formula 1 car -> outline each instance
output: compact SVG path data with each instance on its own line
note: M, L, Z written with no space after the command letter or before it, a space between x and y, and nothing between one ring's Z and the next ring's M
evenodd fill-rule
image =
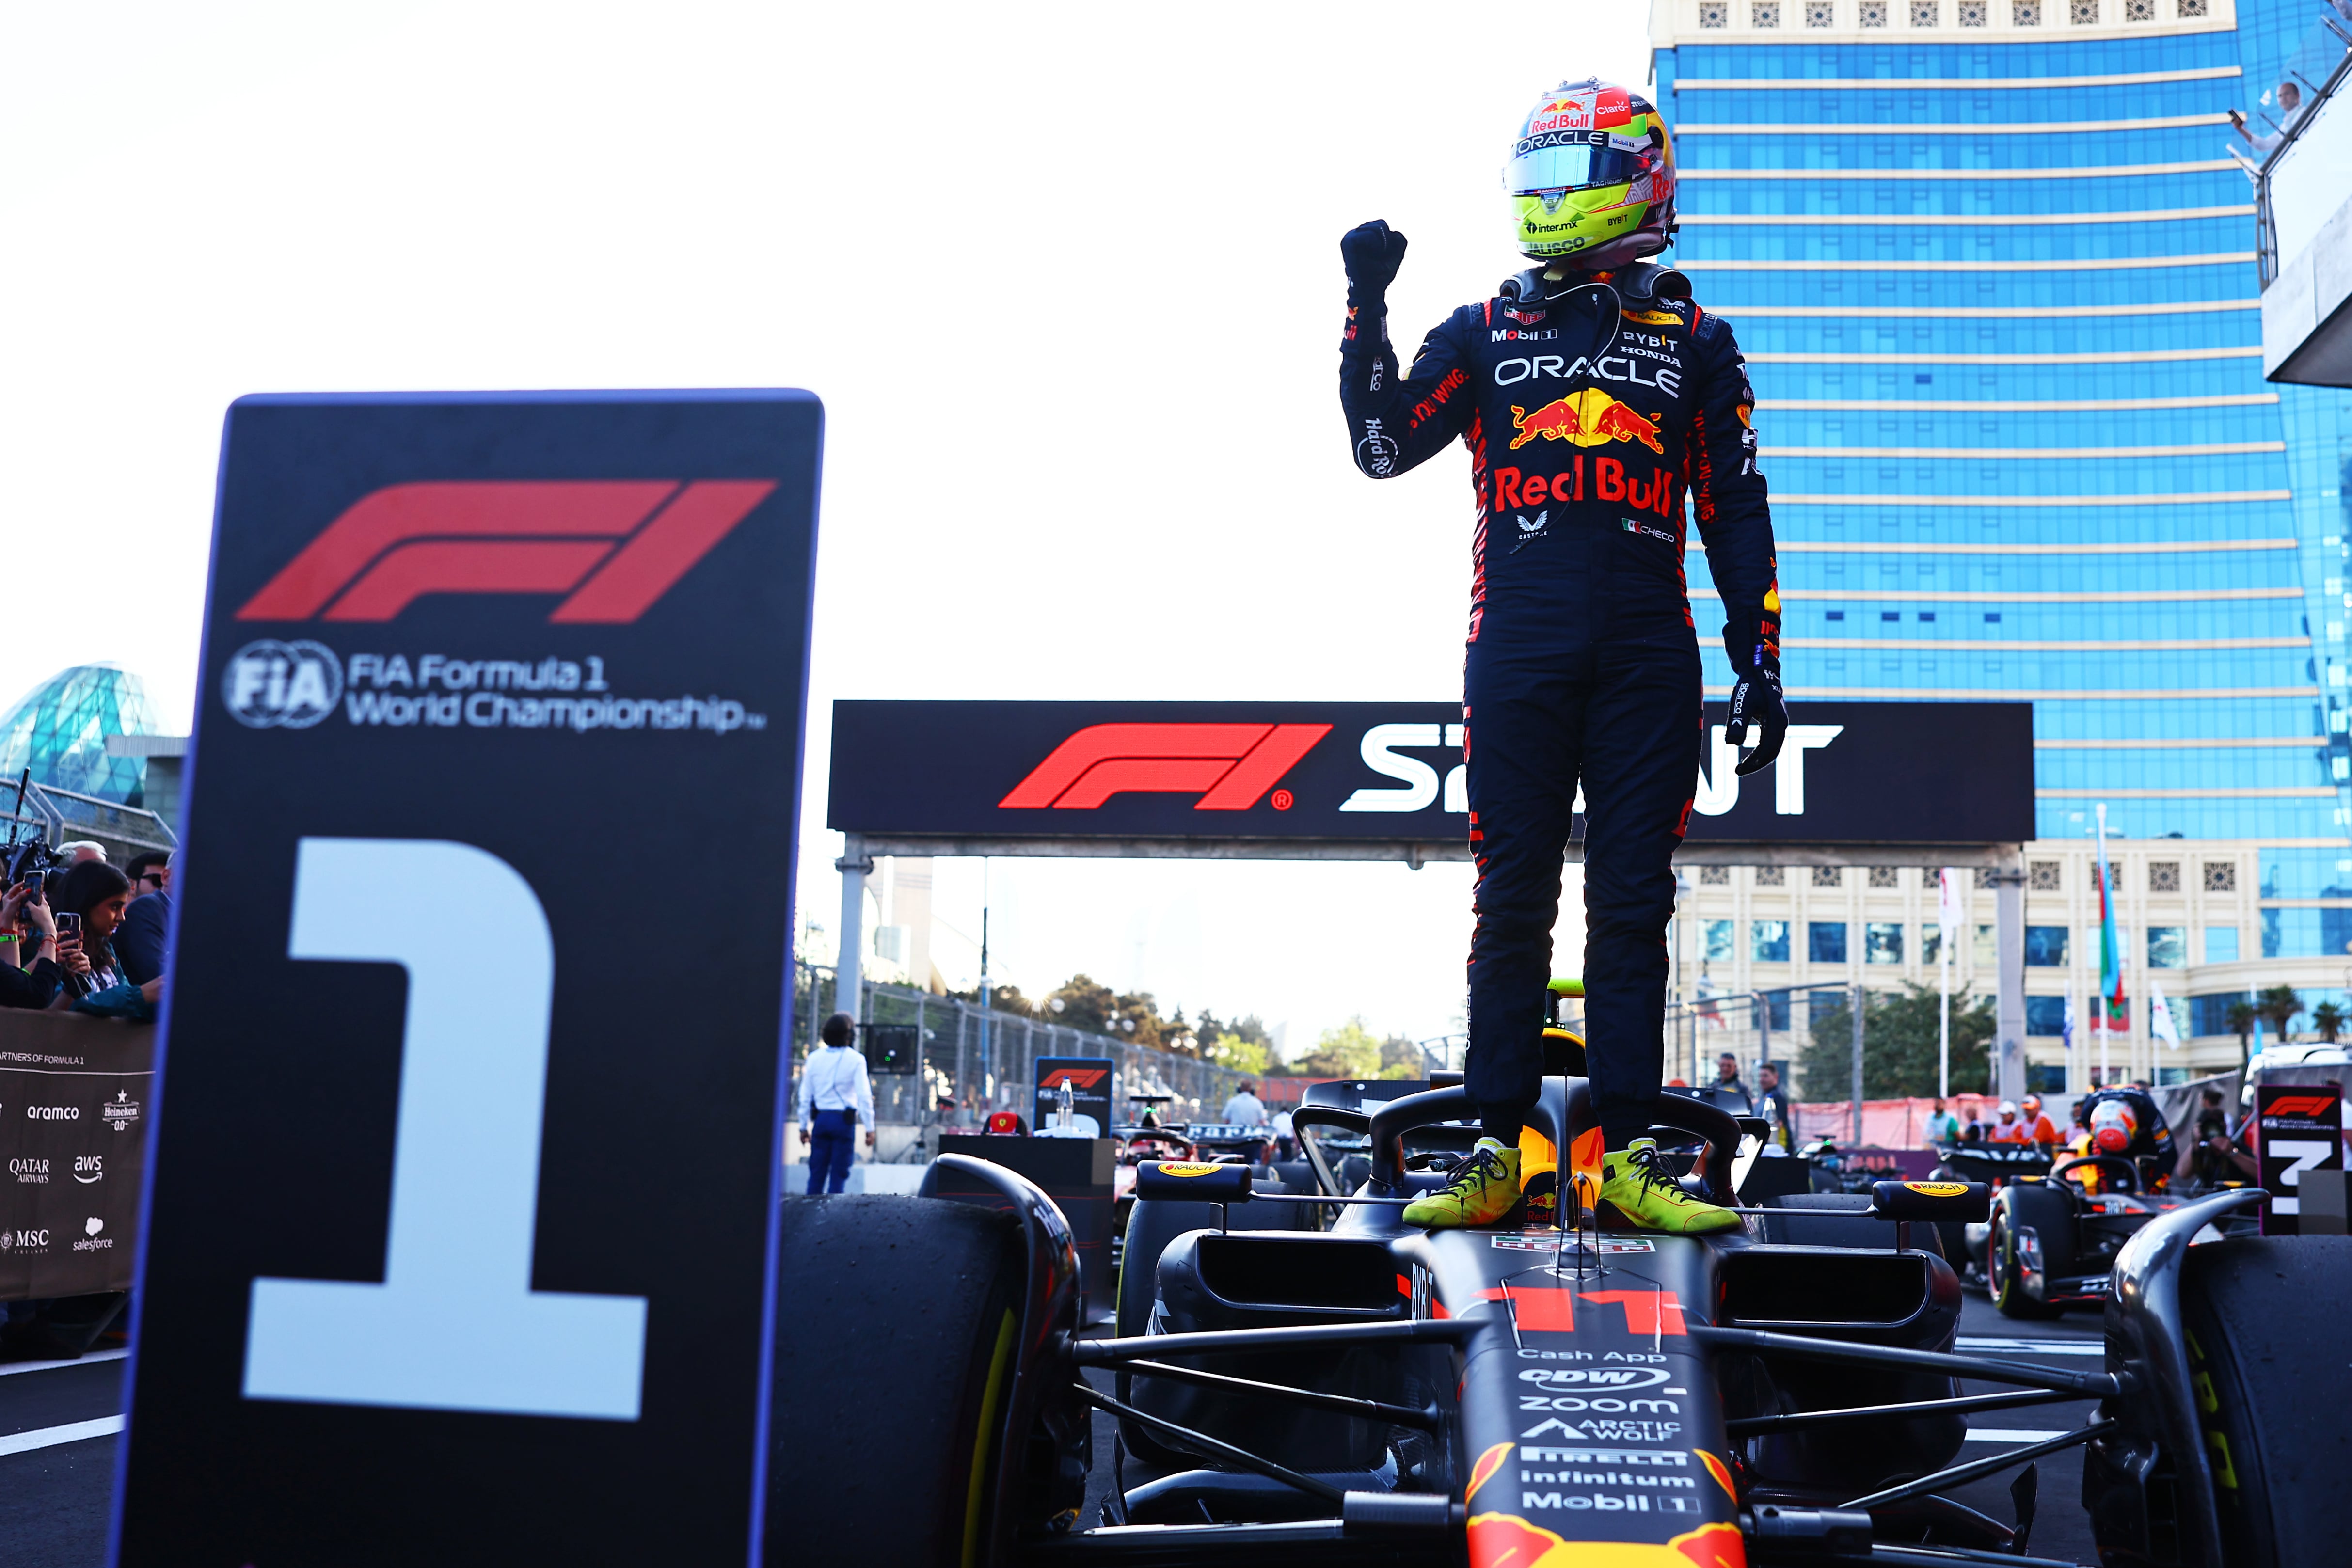
M1343 1192L1318 1155L1317 1192L1265 1194L1235 1163L1150 1163L1139 1169L1115 1335L1081 1336L1069 1227L1043 1192L989 1162L941 1157L1001 1194L1000 1209L902 1197L786 1199L782 1244L795 1271L778 1314L777 1398L825 1417L777 1425L770 1472L769 1559L1007 1567L1061 1564L1439 1564L1489 1568L1736 1568L1862 1562L2057 1568L2028 1552L2036 1472L2019 1477L2012 1520L1993 1520L1943 1493L2072 1445L2095 1444L2085 1486L2107 1562L2263 1568L2329 1560L2352 1516L2352 1490L2332 1482L2351 1429L2352 1381L2341 1355L2274 1354L2264 1292L2284 1270L2300 1324L2352 1286L2352 1238L2187 1242L2260 1192L2229 1193L2153 1218L2118 1256L2105 1369L2092 1372L1954 1354L1960 1288L1937 1241L1937 1221L1982 1218L1990 1197L1979 1184L1881 1181L1868 1196L1804 1193L1744 1210L1742 1229L1705 1238L1600 1230L1591 1216L1601 1143L1581 1077L1549 1075L1522 1150L1552 1155L1559 1222L1428 1233L1402 1226L1402 1204L1443 1180L1443 1157L1476 1128L1462 1087L1446 1082L1367 1111L1307 1103L1296 1119L1360 1134L1370 1152L1367 1178ZM1960 1461L1970 1414L2089 1397L2105 1402L2100 1418L2059 1437ZM1713 1106L1664 1098L1661 1128L1703 1151L1688 1185L1726 1204L1737 1187L1740 1129ZM1082 1517L1090 1469L1110 1483L1099 1513ZM1091 1448L1094 1412L1117 1419L1108 1457ZM1959 1396L1960 1377L2007 1385L2011 1392Z
M2190 1196L2164 1191L2143 1191L2139 1163L2122 1156L2093 1154L2062 1158L2045 1177L2021 1176L1997 1193L1986 1233L1984 1272L1995 1306L2006 1316L2021 1319L2054 1318L2069 1306L2097 1305L2108 1298L2115 1262L2129 1239L2157 1216L2177 1210L2194 1201ZM2215 1229L2214 1236L2254 1232L2253 1218L2245 1214ZM2096 1172L2098 1191L2067 1177L2076 1170ZM2223 1183L2224 1191L2243 1187L2244 1183Z

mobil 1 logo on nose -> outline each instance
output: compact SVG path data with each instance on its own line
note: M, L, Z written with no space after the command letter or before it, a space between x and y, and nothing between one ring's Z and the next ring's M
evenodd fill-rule
M241 647L230 659L221 688L224 703L236 720L253 728L308 728L331 715L341 696L344 683L340 661L331 650L314 641L259 640Z

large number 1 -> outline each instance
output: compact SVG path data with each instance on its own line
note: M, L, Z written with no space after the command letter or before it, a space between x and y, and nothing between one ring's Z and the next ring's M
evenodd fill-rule
M311 838L299 843L289 954L297 959L401 963L409 976L384 1283L263 1277L254 1280L243 1393L248 1398L628 1420L639 1416L646 1299L531 1291L530 1286L553 977L552 943L542 906L520 873L484 850L451 841Z

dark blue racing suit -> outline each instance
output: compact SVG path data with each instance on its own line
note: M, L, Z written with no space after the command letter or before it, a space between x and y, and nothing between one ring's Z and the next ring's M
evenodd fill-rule
M1754 398L1729 327L1684 297L1680 276L1645 265L1592 276L1613 286L1551 296L1515 291L1458 310L1427 337L1408 375L1400 373L1379 298L1353 299L1342 354L1341 395L1360 469L1376 479L1405 473L1459 436L1469 450L1475 500L1464 701L1470 838L1478 872L1469 977L1468 1088L1493 1134L1510 1138L1539 1092L1543 1007L1573 806L1580 785L1585 805L1587 1057L1597 1112L1612 1151L1648 1132L1661 1078L1666 927L1675 895L1670 861L1690 813L1703 747L1701 668L1683 567L1687 493L1727 616L1723 634L1735 673L1780 664L1773 536L1749 419ZM1612 344L1601 312L1620 317Z

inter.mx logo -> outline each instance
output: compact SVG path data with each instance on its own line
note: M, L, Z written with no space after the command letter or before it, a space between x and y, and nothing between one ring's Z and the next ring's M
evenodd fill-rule
M241 622L388 622L420 597L439 593L564 594L547 619L556 624L625 624L635 622L776 487L771 480L417 482L379 489L352 504L235 612Z

